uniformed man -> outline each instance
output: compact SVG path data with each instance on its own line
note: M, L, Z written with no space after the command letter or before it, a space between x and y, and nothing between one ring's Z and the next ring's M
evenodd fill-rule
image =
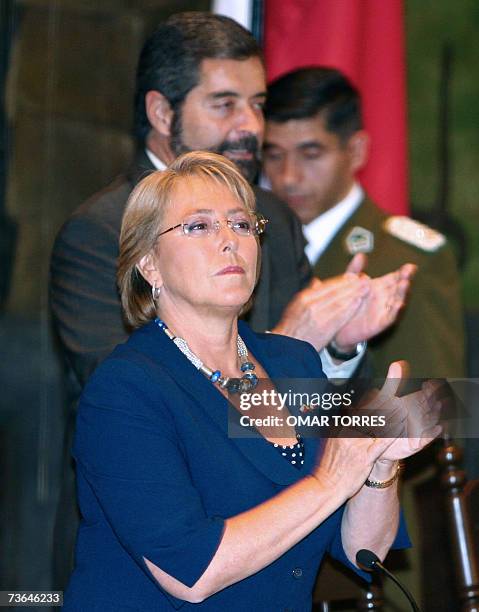
M317 275L323 277L340 273L353 255L359 252L368 253L368 275L377 276L406 262L417 263L418 272L409 302L397 324L369 343L378 375L384 375L391 360L405 359L411 364L411 377L463 377L464 359L463 316L460 302L458 278L453 254L443 235L407 217L388 216L371 201L356 178L356 174L365 164L368 158L369 138L363 126L359 94L352 84L338 70L322 67L297 69L270 84L265 112L267 122L264 149L264 171L274 193L286 202L300 218L307 241L306 253Z

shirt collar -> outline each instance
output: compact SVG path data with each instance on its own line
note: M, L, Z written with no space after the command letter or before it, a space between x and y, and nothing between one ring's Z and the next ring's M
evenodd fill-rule
M303 233L308 243L305 249L305 252L311 264L314 265L329 244L340 228L355 211L361 203L364 197L364 192L360 185L355 182L346 197L333 207L319 216L308 224L303 226Z
M165 170L167 166L150 150L146 147L145 152L146 154L155 168L158 170Z

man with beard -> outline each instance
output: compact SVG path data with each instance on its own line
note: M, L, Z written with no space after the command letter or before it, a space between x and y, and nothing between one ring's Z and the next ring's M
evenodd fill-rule
M124 328L115 280L119 230L126 200L137 181L151 171L163 168L182 152L193 150L208 150L223 154L236 163L247 179L252 181L256 175L264 125L262 110L266 95L265 73L259 46L249 32L227 17L198 12L174 15L161 25L145 44L138 64L135 101L135 129L139 152L130 170L81 206L64 225L56 240L51 262L51 302L54 322L77 388L82 387L95 367L116 345L126 339L128 331ZM304 254L304 240L299 222L286 206L270 193L256 189L258 210L270 221L262 245L262 270L253 305L246 317L254 329L276 331L308 341L320 350L335 338L337 354L355 353L356 344L371 337L392 323L403 300L411 269L402 270L404 279L397 281L397 275L386 276L370 286L355 274L344 274L325 284L315 280L308 286L312 278L309 264ZM379 293L384 307L366 312ZM356 361L345 371L337 371L336 376L349 375ZM350 270L358 271L362 263L356 259ZM322 357L330 364L325 350Z
M116 267L119 233L125 204L135 184L150 171L164 169L180 152L203 149L221 153L234 161L250 181L256 176L264 125L262 110L266 94L265 74L260 50L255 40L247 31L230 19L208 13L183 13L171 17L156 30L142 49L137 74L135 108L135 124L138 152L130 170L81 206L64 225L56 240L51 261L51 303L54 322L68 366L73 398L77 396L94 368L115 346L127 338L128 330L124 327L116 283ZM413 268L408 266L374 281L357 274L363 263L355 259L348 273L325 283L311 279L311 270L304 253L304 240L299 222L289 209L272 194L256 189L258 211L270 220L262 245L262 268L252 307L245 317L256 331L272 330L309 341L319 350L335 340L330 352L322 350L325 373L338 377L349 376L361 358L360 342L373 336L393 322L403 302ZM62 513L66 525L57 524L65 551L73 548L65 540L74 536L73 512ZM73 488L63 487L64 507L74 499ZM59 569L70 566L62 560Z

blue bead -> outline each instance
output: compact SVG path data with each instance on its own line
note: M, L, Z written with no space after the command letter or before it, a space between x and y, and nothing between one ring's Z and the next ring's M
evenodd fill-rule
M218 370L214 372L213 373L210 378L210 380L214 383L218 381L221 376L221 372Z
M247 372L242 378L242 380L246 381L249 386L249 388L254 388L257 386L258 382L258 377L253 373Z
M240 369L244 372L248 371L253 370L255 369L255 365L251 362L247 361L247 362L242 363Z
M155 322L159 327L160 329L164 329L168 327L166 325L160 318L156 318L155 321Z

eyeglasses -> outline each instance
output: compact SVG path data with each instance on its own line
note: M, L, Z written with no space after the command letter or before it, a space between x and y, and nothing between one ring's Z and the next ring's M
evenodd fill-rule
M163 231L157 236L159 237L180 227L184 235L192 237L205 237L219 232L220 228L224 226L224 223L213 219L206 215L196 215L180 223ZM238 235L243 237L252 235L257 236L263 233L269 220L259 213L253 213L251 214L242 214L226 220L226 225Z

